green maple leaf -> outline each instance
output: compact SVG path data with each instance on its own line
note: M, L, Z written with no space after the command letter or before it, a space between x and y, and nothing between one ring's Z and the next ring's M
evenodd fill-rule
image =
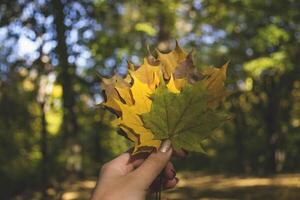
M211 135L213 130L219 127L225 121L228 119L228 115L215 109L210 109L208 105L208 100L211 98L202 82L199 82L193 85L188 85L178 94L176 94L169 92L165 85L161 85L156 91L152 97L153 102L150 112L146 113L141 116L145 126L153 132L154 138L159 140L170 139L174 148L177 149L183 148L189 151L204 152L202 145L203 140L207 139Z

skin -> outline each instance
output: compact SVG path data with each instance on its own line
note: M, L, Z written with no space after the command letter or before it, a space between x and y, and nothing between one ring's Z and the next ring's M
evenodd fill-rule
M173 151L173 155L181 156L185 155L185 151L174 152L171 148L165 152L158 151L152 153L145 159L141 158L131 159L130 155L129 153L125 153L105 164L103 166L100 172L99 178L92 197L92 200L114 200L118 199L127 200L145 200L147 194L155 189L159 188L159 182L157 178L162 173L162 180L163 188L167 189L175 187L178 181L174 167L170 160Z

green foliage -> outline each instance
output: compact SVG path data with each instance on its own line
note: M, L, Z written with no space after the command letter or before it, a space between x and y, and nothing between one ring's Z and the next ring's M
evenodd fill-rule
M290 70L290 64L286 59L287 57L286 52L282 51L278 51L280 52L276 52L272 53L269 57L260 57L256 59L250 60L251 61L245 63L244 66L245 71L246 71L254 77L259 78L262 73L267 70L271 70L282 73L285 71Z
M268 49L267 48L280 45L280 43L288 41L290 36L289 35L287 32L287 31L275 24L270 24L270 25L260 28L257 30L258 32L257 36L252 39L253 41L253 43L259 51L263 52Z

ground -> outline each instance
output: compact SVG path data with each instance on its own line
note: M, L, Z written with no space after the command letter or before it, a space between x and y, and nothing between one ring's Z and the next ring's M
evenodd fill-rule
M176 188L168 191L163 192L163 197L172 200L240 200L288 200L300 200L300 174L283 174L270 177L238 176L213 175L209 175L205 173L197 172L186 172L184 173L179 173L180 182ZM50 199L69 200L85 200L89 199L92 191L96 183L96 178L89 179L78 181L69 181L62 184L60 191L56 191L53 189L48 189L48 194L50 195ZM28 198L20 196L14 199L22 200ZM32 197L29 199L41 199L37 192L36 198Z
M255 177L235 176L213 175L209 175L198 172L179 173L180 181L177 188L164 192L163 196L171 200L196 200L223 199L221 200L230 199L236 199L251 200L255 199L290 200L296 200L300 199L300 174L285 174L268 177ZM92 189L95 185L95 179L91 179L65 185L65 191L61 196L63 200L83 199L89 199Z

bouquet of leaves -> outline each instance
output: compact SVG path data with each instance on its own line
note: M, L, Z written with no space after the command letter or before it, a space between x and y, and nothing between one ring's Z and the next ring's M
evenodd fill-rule
M143 64L137 67L128 61L128 73L126 77L115 75L108 79L102 77L102 87L104 91L105 100L103 105L113 112L117 117L111 124L120 129L121 134L133 142L134 146L133 155L141 153L150 152L158 148L162 140L169 139L172 143L173 149L184 149L188 151L204 152L203 145L203 141L212 136L212 131L225 122L229 116L217 108L228 94L224 86L224 82L226 78L227 63L220 68L209 67L201 71L193 64L192 52L188 54L176 42L176 46L174 50L168 53L163 53L157 50L157 57L150 55L144 58Z

